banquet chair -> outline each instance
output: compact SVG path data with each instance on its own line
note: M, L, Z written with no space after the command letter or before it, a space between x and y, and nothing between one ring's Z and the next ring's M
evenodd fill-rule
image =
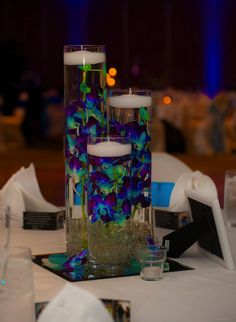
M1 114L0 121L0 152L4 152L10 149L18 149L24 147L26 143L22 130L22 126L25 119L27 105L29 101L29 95L27 91L23 91L18 94L16 106L14 107L12 115L8 116Z
M21 128L25 117L26 112L24 108L19 107L15 107L13 114L10 116L5 116L1 115L0 120L0 152L4 152L10 149L16 149L24 147L26 144Z

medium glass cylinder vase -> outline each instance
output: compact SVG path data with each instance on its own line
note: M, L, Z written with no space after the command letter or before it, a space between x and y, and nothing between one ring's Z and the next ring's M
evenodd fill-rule
M126 138L95 138L91 137L88 143L88 161L89 169L88 202L88 240L89 260L91 271L94 275L99 274L99 275L110 276L124 273L124 268L128 265L130 257L131 236L130 231L131 225L130 176L131 152L131 145Z
M152 235L152 222L151 199L151 155L150 146L151 140L150 125L151 109L152 103L151 92L148 90L110 90L108 101L109 107L109 134L111 137L117 135L129 137L131 140L132 145L131 162L131 194L134 244L145 244L147 236Z
M66 215L66 244L67 254L70 256L77 254L82 250L87 248L87 225L86 202L87 170L87 140L88 136L101 136L106 135L107 125L105 77L106 75L106 67L105 63L106 59L104 46L82 45L78 46L64 46L64 90L66 119L65 134L65 170L66 174L65 187Z

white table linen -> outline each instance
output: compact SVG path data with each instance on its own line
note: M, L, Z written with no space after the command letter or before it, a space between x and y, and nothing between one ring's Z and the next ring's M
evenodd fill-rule
M236 322L236 271L230 271L226 269L198 253L197 248L193 245L178 261L184 264L194 267L195 270L165 273L162 280L155 282L144 281L138 276L87 281L73 283L73 285L77 285L83 289L91 292L99 298L118 299L131 301L131 322L141 322L145 321L152 322L200 322ZM27 231L20 230L12 232L12 245L27 246L31 248L33 254L40 254L58 252L64 251L64 247L63 234L62 230L48 232L46 231ZM65 280L37 265L34 265L35 299L36 302L47 301L51 299L62 289L66 282Z

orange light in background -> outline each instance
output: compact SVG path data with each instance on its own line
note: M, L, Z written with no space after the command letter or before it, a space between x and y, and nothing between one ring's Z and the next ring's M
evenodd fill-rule
M109 75L113 77L117 75L117 71L116 68L112 67L110 68L108 74L109 72Z
M113 87L114 86L116 82L114 78L110 77L107 77L107 82L108 86Z
M164 96L163 99L163 103L167 105L171 104L172 100L170 96Z
M109 87L113 87L116 83L115 76L116 78L117 73L117 69L115 67L111 67L106 75L106 82Z

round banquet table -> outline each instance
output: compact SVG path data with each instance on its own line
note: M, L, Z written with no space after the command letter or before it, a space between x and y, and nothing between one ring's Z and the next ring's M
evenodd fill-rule
M139 276L105 279L89 281L75 282L72 284L91 292L100 298L108 299L131 300L131 322L153 321L164 322L236 322L236 271L230 271L200 254L194 244L178 261L196 269L193 270L165 273L162 280L154 282L143 281ZM27 246L31 248L33 254L44 254L64 251L64 234L62 230L54 231L44 231L14 230L12 233L12 246ZM34 263L35 302L42 302L51 300L63 287L67 281ZM156 231L159 235L163 234L163 229ZM235 242L236 240L236 227L235 229Z

